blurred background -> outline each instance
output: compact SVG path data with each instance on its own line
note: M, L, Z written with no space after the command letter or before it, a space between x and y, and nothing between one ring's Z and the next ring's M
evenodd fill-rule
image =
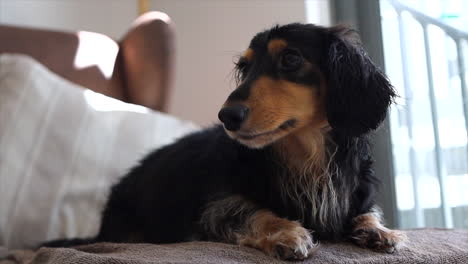
M101 33L120 40L136 16L146 11L153 10L164 12L170 17L175 33L175 63L173 87L169 97L168 112L178 117L193 121L203 126L216 122L218 109L234 86L232 75L233 62L246 48L251 38L255 33L279 23L304 22L328 26L337 23L351 24L361 32L363 42L374 61L384 68L400 96L383 126L375 135L375 154L377 161L376 171L383 181L383 192L380 202L389 225L402 228L425 227L445 227L468 228L468 151L467 147L468 111L467 87L468 71L468 0L460 0L230 0L98 0L0 0L0 23L4 24L65 31L83 30Z
M195 121L200 124L207 125L217 120L217 113L230 91L234 88L231 73L234 61L247 47L254 34L278 23L299 22L309 22L327 25L330 24L329 2L325 0L311 0L307 1L297 0L274 1L262 0L152 0L147 1L127 0L0 0L0 23L73 31L82 30L97 32L119 39L124 35L132 21L137 17L141 8L160 11L169 15L175 27L175 42L176 57L175 80L168 111L182 118Z
M381 12L385 66L387 73L401 95L396 106L392 108L390 121L395 173L397 206L399 214L399 224L403 227L412 227L435 226L468 228L468 151L467 147L468 109L467 93L468 33L468 1L459 0L427 1L407 0L409 1L381 1Z

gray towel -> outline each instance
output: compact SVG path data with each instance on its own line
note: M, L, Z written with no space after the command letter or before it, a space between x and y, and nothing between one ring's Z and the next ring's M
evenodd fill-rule
M123 244L101 243L71 248L60 248L56 249L42 248L36 252L25 250L18 250L3 253L5 258L0 264L17 264L74 263L78 264L97 263L139 264L148 263L262 263L273 264L282 262L269 257L254 249L227 244L207 242L192 242L186 243L157 245L147 244ZM421 229L406 231L409 241L400 248L398 252L393 254L379 253L364 249L348 243L335 244L331 243L322 243L316 254L301 263L364 263L368 264L377 263L468 263L468 230Z

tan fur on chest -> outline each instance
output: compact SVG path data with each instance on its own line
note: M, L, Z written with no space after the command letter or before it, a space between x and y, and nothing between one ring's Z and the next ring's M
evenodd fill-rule
M328 129L326 121L323 121L320 126L314 127L309 126L301 129L289 135L281 140L274 146L276 151L289 170L296 174L305 175L305 174L317 181L318 181L323 177L327 170L326 133Z
M282 194L284 198L293 200L301 207L310 207L306 203L310 204L313 212L306 212L314 215L311 217L323 225L337 218L338 211L344 208L346 212L348 207L346 203L339 206L337 194L333 182L333 176L339 173L332 162L336 151L332 147L327 149L327 144L330 145L327 135L329 128L325 121L321 127L307 127L296 132L283 139L275 145L275 149L286 168L288 172L286 176L282 178Z

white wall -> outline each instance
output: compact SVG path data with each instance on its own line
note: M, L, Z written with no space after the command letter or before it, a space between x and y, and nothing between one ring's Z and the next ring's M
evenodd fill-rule
M247 46L254 34L277 23L310 22L327 25L330 21L328 0L160 0L151 0L150 5L151 9L166 12L173 20L176 30L176 47L177 51L176 62L175 85L171 95L170 112L183 118L193 120L204 125L217 121L217 112L228 94L234 87L231 76L233 61ZM137 14L137 1L131 0L0 0L0 23L23 25L69 31L84 30L100 32L117 39L123 35Z
M0 0L0 23L3 23L36 27L61 30L74 31L80 30L93 31L106 34L113 38L118 38L124 34L133 20L137 17L137 8L136 1L130 0Z

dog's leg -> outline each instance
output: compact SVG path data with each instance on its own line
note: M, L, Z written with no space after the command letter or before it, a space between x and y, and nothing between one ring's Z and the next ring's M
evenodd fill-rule
M351 236L351 238L357 245L379 251L384 251L388 253L392 253L406 240L406 236L403 232L389 229L383 226L381 218L381 211L375 207L371 212L357 216L353 220L353 230Z
M280 218L270 211L265 209L260 209L252 203L247 201L239 196L232 196L210 203L204 212L200 222L204 230L210 239L238 244L256 248L271 256L283 259L303 259L308 257L317 246L308 230L301 226L300 222Z

